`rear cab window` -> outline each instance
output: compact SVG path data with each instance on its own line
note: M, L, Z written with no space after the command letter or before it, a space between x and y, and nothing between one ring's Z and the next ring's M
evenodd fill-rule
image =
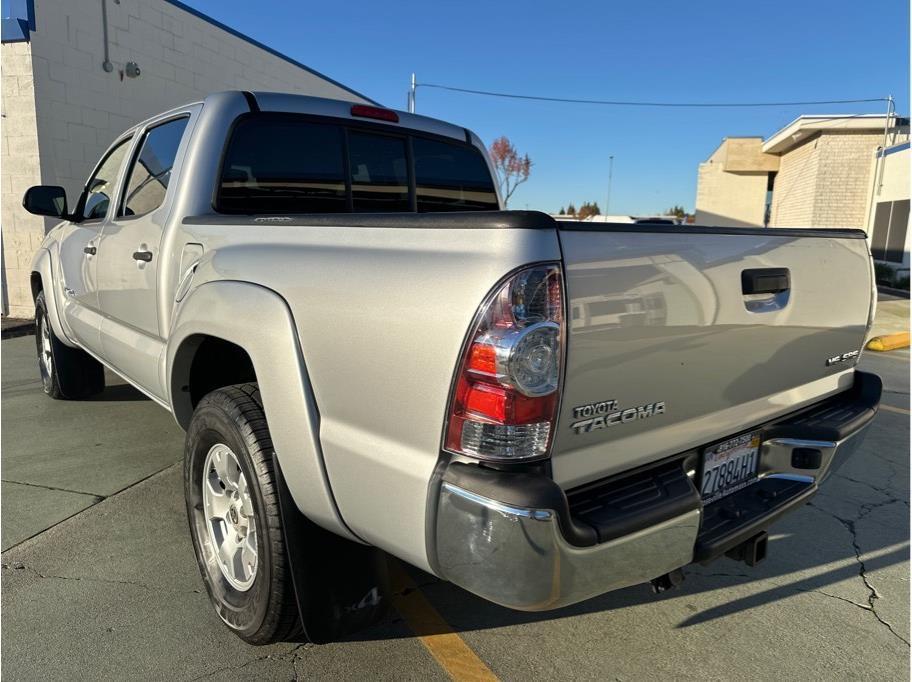
M242 118L235 127L225 154L217 200L218 210L234 213L326 213L345 212L349 210L345 176L342 129L337 125L298 122L271 117L267 120L252 116Z
M486 162L476 149L467 145L460 146L423 138L413 138L413 148L416 183L417 212L431 212L473 210L490 210L491 206L497 207L497 197Z
M499 210L496 192L486 161L480 151L467 143L422 135L416 132L313 119L304 115L273 113L257 113L239 117L226 144L214 206L221 213L266 214L361 212L382 213Z
M410 204L406 138L351 131L349 135L349 160L351 175L353 210L360 212L407 212L412 208Z

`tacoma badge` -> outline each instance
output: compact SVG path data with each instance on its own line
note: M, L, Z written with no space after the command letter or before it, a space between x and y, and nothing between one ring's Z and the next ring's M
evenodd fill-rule
M616 399L578 406L573 408L573 417L579 420L570 425L576 434L586 433L592 431L658 415L665 414L665 402L661 401L623 409L619 409Z

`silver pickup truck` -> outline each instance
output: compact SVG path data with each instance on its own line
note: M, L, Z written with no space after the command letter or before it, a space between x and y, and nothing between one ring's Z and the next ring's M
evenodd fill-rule
M650 581L658 591L678 584L684 566L725 556L753 565L765 556L769 524L805 502L854 448L879 406L881 380L855 369L874 311L872 263L864 233L851 230L729 228L560 222L538 212L503 211L484 146L473 132L446 122L370 106L285 94L224 92L153 118L122 134L104 154L72 207L60 186L31 187L23 200L26 210L63 220L49 232L32 265L39 365L45 392L54 399L80 399L103 390L106 366L170 412L186 433L184 480L189 525L201 574L219 617L244 640L260 644L301 635L324 642L378 619L389 599L387 553L513 610L551 610L615 589Z

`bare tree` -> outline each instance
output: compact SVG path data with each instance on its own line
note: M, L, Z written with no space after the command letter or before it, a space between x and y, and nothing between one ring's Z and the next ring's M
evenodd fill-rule
M501 136L491 144L489 151L497 173L505 208L507 206L510 198L518 186L527 180L530 174L532 163L528 155L520 156L513 144L505 136Z

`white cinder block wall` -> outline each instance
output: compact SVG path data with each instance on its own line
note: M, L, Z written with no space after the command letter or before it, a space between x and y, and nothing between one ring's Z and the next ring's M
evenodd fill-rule
M44 219L25 212L21 206L21 199L27 188L40 182L39 158L31 50L29 42L3 44L0 65L2 85L2 107L0 176L2 183L0 190L0 235L2 239L2 303L4 311L15 308L20 315L24 310L19 301L30 301L29 274L31 259L44 236Z
M362 102L369 101L357 93L245 39L175 3L164 0L105 0L108 22L108 52L113 71L104 71L103 0L35 0L35 27L29 42L7 43L2 48L3 148L2 223L4 270L4 312L17 317L33 316L29 279L29 262L44 233L53 223L26 214L21 207L22 192L31 184L57 184L65 186L72 205L94 164L117 134L147 117L215 91L237 89L292 92ZM124 70L129 61L137 62L142 75L129 79Z

